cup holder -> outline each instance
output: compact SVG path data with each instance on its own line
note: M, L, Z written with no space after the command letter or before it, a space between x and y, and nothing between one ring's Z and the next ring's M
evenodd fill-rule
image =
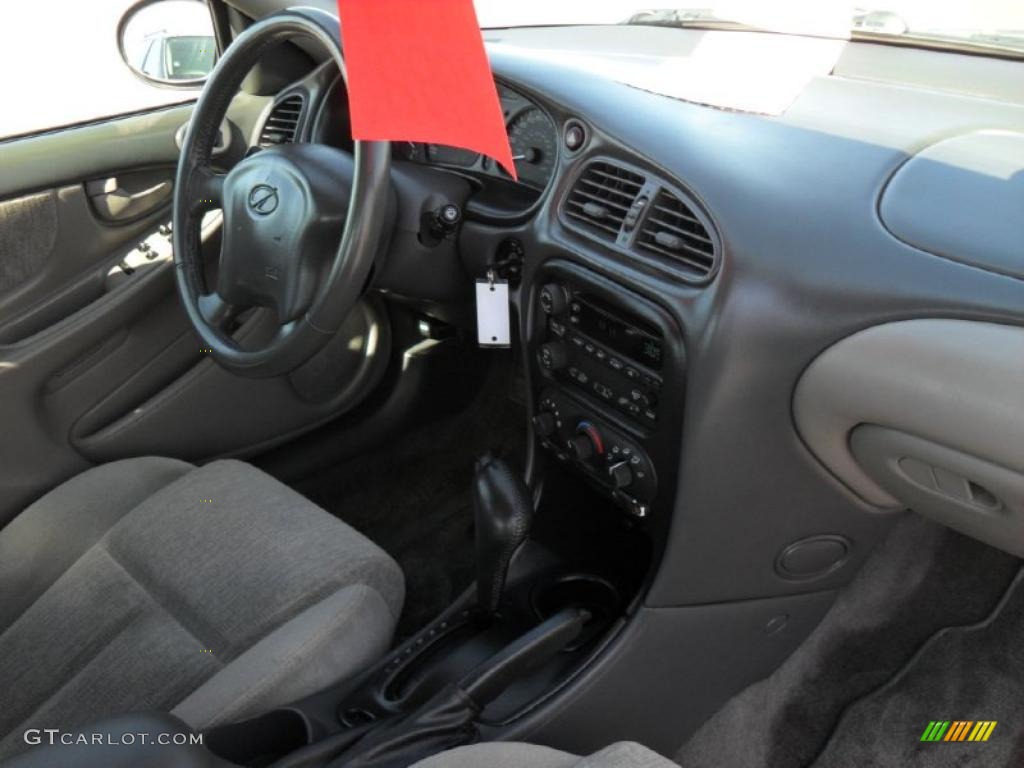
M622 598L618 589L606 579L590 574L567 574L537 586L531 596L533 610L541 621L567 608L579 608L587 610L591 615L580 637L564 650L573 651L584 645L605 629L609 623L620 615L622 608Z

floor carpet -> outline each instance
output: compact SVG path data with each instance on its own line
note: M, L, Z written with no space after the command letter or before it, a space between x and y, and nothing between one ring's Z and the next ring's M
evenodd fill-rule
M901 672L883 687L849 706L814 768L844 768L851 765L896 767L981 768L1024 765L1024 570L990 617L969 627L948 628L935 634ZM938 742L920 741L930 722L950 723ZM968 740L981 722L996 722L986 742ZM966 741L953 740L960 734Z
M398 640L411 635L441 612L462 591L472 583L474 565L471 484L476 460L487 451L519 463L523 458L526 432L525 409L510 398L512 374L510 362L494 357L477 395L461 413L414 428L385 446L293 483L298 491L371 538L396 559L406 576L406 604L397 631Z
M908 765L906 754L921 754L924 761L934 758L934 745L921 745L919 739L930 720L1011 717L1009 702L983 699L982 693L1002 696L1000 665L1007 665L1008 689L1016 690L1017 702L1024 700L1024 676L1015 671L1021 655L1008 655L1007 642L1013 635L1024 648L1024 628L1016 625L1016 601L1024 598L1024 589L1007 592L1022 566L1018 559L908 513L897 525L812 635L775 673L734 697L683 746L676 759L686 768L729 766L733 768L806 768L810 766L869 766ZM1019 713L998 735L1011 742L1024 724ZM924 673L928 678L927 693L912 688ZM906 694L924 696L911 708ZM1001 762L963 763L963 765L1002 765ZM905 717L894 714L901 707L907 708ZM1001 607L1002 622L992 618Z

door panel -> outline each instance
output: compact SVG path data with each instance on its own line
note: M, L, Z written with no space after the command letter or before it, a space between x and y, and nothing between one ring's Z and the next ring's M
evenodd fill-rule
M377 300L364 301L324 352L293 375L269 380L240 379L226 372L205 355L177 300L168 234L170 193L178 151L175 135L190 117L190 107L177 107L0 144L0 297L0 515L0 527L32 500L62 480L98 462L144 454L173 455L192 460L247 453L285 439L356 406L380 379L391 351L387 309ZM219 161L227 167L244 154L267 100L241 94L228 113L231 138ZM272 318L254 311L234 331L241 345L257 343L274 331ZM214 270L220 245L219 216L212 216L204 229L204 251Z

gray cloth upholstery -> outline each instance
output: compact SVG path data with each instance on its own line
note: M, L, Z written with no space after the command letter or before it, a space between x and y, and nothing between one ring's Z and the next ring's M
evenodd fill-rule
M40 272L52 253L57 240L58 222L57 196L54 190L0 202L0 294L5 292L25 282Z
M587 757L580 757L546 747L531 744L507 742L494 742L463 747L439 754L415 764L414 768L478 768L484 766L488 768L679 768L676 764L640 744L629 742L617 743Z
M40 499L0 532L0 692L0 759L21 750L25 728L72 728L110 715L143 710L172 711L195 729L248 716L309 693L366 667L387 649L403 601L403 577L395 562L366 538L264 473L238 461L218 461L200 468L169 459L144 458L111 463L79 475Z

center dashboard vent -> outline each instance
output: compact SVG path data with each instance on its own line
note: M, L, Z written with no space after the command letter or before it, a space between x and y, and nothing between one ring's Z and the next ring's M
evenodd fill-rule
M293 143L296 138L304 104L303 96L295 94L285 98L273 107L264 124L260 134L258 145L262 148L266 148L283 144Z
M588 165L572 187L564 206L565 215L580 223L589 231L612 242L616 241L631 206L644 186L645 178L641 175L623 167L604 161L595 161Z
M703 282L715 271L720 255L720 241L712 223L697 203L677 185L628 165L606 158L597 158L586 165L571 187L563 203L561 212L565 222L580 231L639 257L653 258L663 268L668 267L677 276L690 282Z
M637 247L669 259L701 277L711 274L715 264L717 247L707 228L691 206L670 191L663 188L657 194L637 237Z

